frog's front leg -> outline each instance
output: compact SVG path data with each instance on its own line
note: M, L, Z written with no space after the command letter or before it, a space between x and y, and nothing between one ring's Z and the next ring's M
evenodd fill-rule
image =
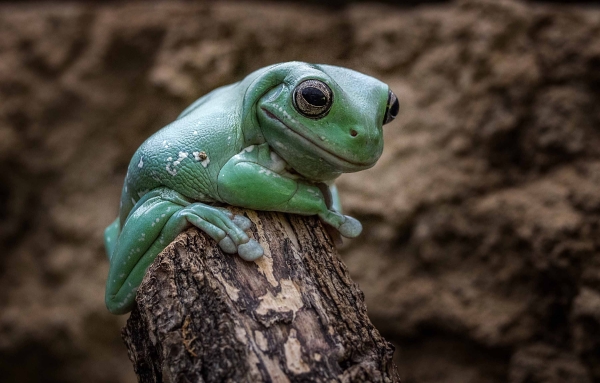
M324 196L318 187L300 179L296 180L285 176L285 162L269 149L268 144L263 144L256 147L252 146L247 148L227 162L221 170L218 177L218 192L223 201L233 205L259 210L277 211L305 215L317 215L325 222L337 229L343 236L351 238L358 236L362 230L360 222L352 217L343 215L334 209L329 209L326 204Z
M115 314L127 313L131 308L135 298L135 293L147 269L159 253L181 232L187 227L193 225L201 229L218 242L223 250L230 253L238 252L246 258L254 259L262 255L262 250L256 241L252 240L243 232L250 227L250 221L244 217L235 216L226 210L199 203L194 203L178 193L166 188L158 188L145 195L136 205L127 218L110 257L110 267L105 298L108 309Z

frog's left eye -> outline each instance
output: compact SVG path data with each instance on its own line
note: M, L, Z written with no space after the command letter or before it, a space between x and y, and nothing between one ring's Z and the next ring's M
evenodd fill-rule
M329 86L323 82L318 80L306 80L301 83L295 88L293 97L294 105L298 112L309 118L316 119L322 118L330 111L333 101L333 93Z
M397 98L395 94L390 90L388 92L388 99L385 113L384 117L383 124L384 125L394 120L397 115L399 111L399 103Z

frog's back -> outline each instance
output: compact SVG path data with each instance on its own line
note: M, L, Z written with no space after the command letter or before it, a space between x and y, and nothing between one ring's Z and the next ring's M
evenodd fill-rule
M219 201L216 184L219 171L230 158L241 151L243 142L240 120L242 105L240 92L234 84L216 90L199 99L191 105L174 121L154 134L143 143L133 156L129 166L122 195L122 205L126 208L136 202L148 191L161 186L165 186L197 201L210 202Z

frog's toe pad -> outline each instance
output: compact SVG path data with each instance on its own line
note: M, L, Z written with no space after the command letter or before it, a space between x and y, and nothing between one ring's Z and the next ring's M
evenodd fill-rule
M236 224L241 230L246 231L250 229L251 227L252 222L247 218L243 216L239 215L235 215L232 220L234 224Z
M254 261L259 258L263 255L264 251L260 244L254 239L249 239L251 240L246 243L238 246L238 253L241 258L247 261Z
M343 224L339 226L339 231L342 236L349 238L353 238L358 236L362 231L362 225L358 220L354 218L349 216L345 216L345 220Z
M229 254L235 254L238 250L232 239L227 236L221 240L218 244L222 251Z

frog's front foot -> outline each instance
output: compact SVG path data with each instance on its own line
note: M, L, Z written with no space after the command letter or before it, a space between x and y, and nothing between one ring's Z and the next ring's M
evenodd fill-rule
M237 247L234 242L227 236L218 243L218 244L222 251L229 254L233 254L237 253L241 258L247 261L253 261L259 258L263 255L264 251L260 244L256 240L252 239L245 243L239 244Z
M202 203L192 203L175 214L170 221L172 225L167 224L163 232L176 231L181 231L179 225L184 221L188 222L202 230L216 241L223 252L231 254L238 253L241 258L247 261L253 261L259 258L263 255L263 250L256 240L249 238L245 231L250 229L251 225L251 221L246 217L239 215L235 215L224 208L218 208L206 205Z
M345 219L338 229L341 235L348 238L354 238L358 236L362 231L362 226L360 222L356 219L352 217L348 216L344 216Z
M264 251L260 244L256 240L252 239L248 242L238 246L238 255L243 259L247 261L253 261L259 258L263 255Z
M319 216L323 221L337 229L341 235L347 238L354 238L358 236L362 231L362 226L360 222L356 219L352 217L338 213L337 211L329 210L325 213L319 214Z
M246 242L236 246L234 242L229 235L217 243L224 252L231 254L237 253L241 258L247 261L253 261L259 258L263 255L264 251L261 245L255 239L250 239ZM232 223L245 232L251 228L251 221L244 216L231 214L228 210L223 208L222 210L227 214L232 221Z

